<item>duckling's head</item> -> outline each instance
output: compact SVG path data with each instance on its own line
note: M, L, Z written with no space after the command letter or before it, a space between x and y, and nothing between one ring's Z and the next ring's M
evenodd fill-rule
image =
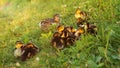
M97 26L94 24L90 24L89 26L89 30L88 31L92 34L97 34L98 28L97 30Z
M77 14L81 13L81 12L80 8L77 8L75 13Z
M60 23L60 15L59 14L55 14L53 17L53 18L55 22L56 23Z
M65 28L64 25L60 25L57 27L57 31L61 33L64 29Z
M78 8L75 13L75 18L79 20L81 18L83 20L89 20L88 15L86 12L82 11Z
M78 18L76 19L80 18L80 15L81 11L78 7L75 13L75 18Z
M16 44L16 46L15 46L17 49L23 47L23 42L21 41L17 41Z

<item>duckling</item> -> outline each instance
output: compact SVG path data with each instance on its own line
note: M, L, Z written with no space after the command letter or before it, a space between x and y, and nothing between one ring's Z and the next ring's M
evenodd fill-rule
M74 34L76 30L77 29L75 29L71 26L66 26L63 31L61 35L61 37L64 41L64 43L65 47L69 47L69 46L74 44L75 42L75 38Z
M56 14L52 17L54 18L49 18L45 19L39 23L40 28L43 30L47 30L48 29L50 25L55 24L60 24L60 15L58 14Z
M24 61L27 59L28 59L34 56L39 52L39 48L36 46L31 42L29 42L29 43L25 45L22 49L24 52L21 56L21 60Z
M80 37L80 35L85 33L84 27L79 27L74 34L75 40L78 40Z
M64 48L64 42L62 38L61 37L59 32L55 32L53 35L53 38L51 42L53 47L59 49L60 50Z
M79 27L83 27L85 22L86 22L86 21L80 18L78 19L77 20L77 26Z
M77 19L81 18L83 20L88 20L88 16L87 12L83 11L81 11L78 7L75 13L75 18Z
M63 25L59 25L57 28L58 33L60 33L60 36L64 44L64 47L68 46L67 45L67 39L70 33L69 32L67 29L68 28Z
M87 12L81 11L78 7L75 13L75 17L77 20L77 26L82 26L83 24L83 22L85 22L89 19L88 16Z
M62 39L63 38L68 38L66 37L70 36L70 32L66 29L69 27L64 27L64 29L61 34Z
M89 33L93 35L96 35L97 33L97 26L95 24L87 23L85 25L85 29L87 33Z
M25 46L24 45L22 41L18 41L15 43L16 45L14 52L14 56L18 58L25 52L21 49Z
M71 26L67 27L66 26L66 30L68 31L68 36L66 40L66 44L67 46L72 45L75 43L75 38L74 34L76 30L77 29L75 29Z

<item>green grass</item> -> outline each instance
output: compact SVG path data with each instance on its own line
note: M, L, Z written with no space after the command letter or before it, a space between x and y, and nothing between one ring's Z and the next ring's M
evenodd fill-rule
M69 0L71 1L65 0L23 0L25 1L19 0L0 0L0 67L3 68L88 68L119 68L120 66L120 15L120 1L118 0L111 0L107 1L101 0ZM57 52L50 44L51 39L53 34L55 30L53 29L47 32L42 32L39 27L38 25L41 20L45 18L49 18L53 16L56 12L60 14L62 19L61 23L65 25L70 25L74 27L75 28L77 28L75 23L76 21L74 14L77 7L79 7L84 11L86 11L90 13L90 22L95 22L97 25L98 29L98 33L96 37L90 35L86 36L82 36L82 40L78 40L74 45L76 45L68 48L66 48L60 52ZM22 40L26 43L30 40L31 40L42 50L36 56L24 62L21 61L17 59L13 56L13 51L15 47L15 42L18 40ZM16 66L16 62L20 62L20 66ZM37 57L39 57L39 61L35 61ZM55 26L51 26L52 29Z

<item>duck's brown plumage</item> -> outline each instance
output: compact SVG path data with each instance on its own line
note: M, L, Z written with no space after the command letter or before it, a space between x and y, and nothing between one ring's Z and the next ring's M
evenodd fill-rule
M89 21L88 13L84 11L82 11L78 8L77 8L75 13L75 17L77 20L77 25L78 27L83 25L85 21L86 23L88 19Z
M23 54L22 48L24 47L24 43L21 41L17 41L15 44L14 56L18 58Z
M86 31L87 29L87 33L89 33L93 35L96 35L97 33L97 26L94 24L88 23L86 24L87 28Z
M53 39L52 39L51 43L53 47L59 49L63 49L64 47L64 42L62 38L60 37L60 33L59 32L55 32L53 35Z
M48 30L49 26L55 23L58 24L60 24L60 15L58 14L56 14L52 17L54 18L49 18L45 19L39 23L39 27L40 26L42 30Z
M26 44L22 49L24 52L21 56L21 60L24 61L27 59L28 59L34 56L39 52L39 48L34 45L34 44L30 42L31 43Z
M84 31L84 27L79 27L74 34L75 40L78 40L80 38L81 34L84 34L85 30Z

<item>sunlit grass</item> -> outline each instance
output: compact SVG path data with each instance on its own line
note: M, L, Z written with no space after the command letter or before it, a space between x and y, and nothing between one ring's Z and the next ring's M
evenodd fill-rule
M57 1L49 0L50 1L44 0L23 0L25 1L17 0L0 0L0 66L3 68L12 68L16 67L21 68L40 68L38 67L45 68L75 68L79 67L84 68L98 68L96 67L103 68L118 68L120 63L120 50L119 52L120 46L119 40L120 34L120 27L119 29L120 24L115 22L117 22L120 20L120 10L119 5L120 7L120 1L118 0L111 0L107 1L99 0L70 0L72 1L64 0L55 0ZM56 51L50 44L53 32L55 32L55 27L57 26L52 26L50 27L50 31L46 32L41 31L38 24L42 19L47 18L51 18L54 14L59 13L61 16L61 23L65 25L69 25L75 27L73 28L77 28L76 24L76 20L74 16L75 11L77 7L81 8L81 10L86 11L90 14L90 22L96 23L98 28L98 32L96 37L89 35L84 36L84 35L81 36L81 40L76 41L76 43L72 46L68 48L66 48L60 52ZM30 40L31 40L42 50L36 56L24 62L21 61L13 56L13 51L15 47L15 43L17 40L21 40L25 42L26 43ZM39 61L36 60L37 56L39 59ZM19 67L16 63L17 63L21 64L20 65Z

